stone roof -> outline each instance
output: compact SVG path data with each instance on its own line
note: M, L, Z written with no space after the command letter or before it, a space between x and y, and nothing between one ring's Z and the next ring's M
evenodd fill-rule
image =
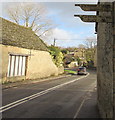
M1 18L0 19L1 23L1 26L0 30L2 34L1 33L0 40L1 40L0 43L4 45L8 45L13 46L24 48L38 50L44 51L48 51L48 49L45 43L30 29L16 24L5 19Z

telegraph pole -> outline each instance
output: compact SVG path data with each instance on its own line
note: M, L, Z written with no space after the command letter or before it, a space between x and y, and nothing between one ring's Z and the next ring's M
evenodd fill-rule
M54 37L54 42L53 44L55 47L56 43L56 39Z

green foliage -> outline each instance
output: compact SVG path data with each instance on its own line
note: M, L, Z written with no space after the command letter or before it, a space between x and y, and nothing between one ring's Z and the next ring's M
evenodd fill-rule
M69 47L64 49L68 50L66 51L72 52L78 49L75 47Z
M50 51L50 53L52 57L53 61L57 67L61 66L63 63L63 57L64 57L60 49L59 48L52 45L48 47Z
M76 59L78 63L78 65L80 65L82 60L78 57Z
M85 52L87 62L88 61L92 61L90 60L94 61L95 49L96 48L89 48L91 49L87 49Z
M85 53L86 61L88 62L88 66L91 66L91 68L94 64L94 60L96 48L90 48L86 50Z
M60 51L64 54L67 54L68 52L68 50L67 49L63 49Z

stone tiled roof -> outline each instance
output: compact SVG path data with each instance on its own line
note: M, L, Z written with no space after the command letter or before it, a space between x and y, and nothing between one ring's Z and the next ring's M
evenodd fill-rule
M0 41L1 39L0 43L4 45L7 45L20 47L24 48L37 50L48 51L48 49L45 43L30 29L16 24L5 19L1 18L0 17L1 25L1 30L0 28L2 35L1 33Z

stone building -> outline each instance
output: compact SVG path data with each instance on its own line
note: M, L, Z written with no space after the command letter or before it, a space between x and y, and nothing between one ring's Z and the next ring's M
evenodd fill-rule
M0 54L1 58L2 58L0 62L0 68L2 68L1 74L3 83L10 81L14 82L18 80L27 79L31 79L42 78L47 77L53 75L58 75L58 69L54 63L53 64L52 59L48 51L48 49L45 43L32 31L28 28L21 26L9 21L2 18L0 18L1 23L2 21L1 33L2 33L0 37L0 47L2 52Z
M85 59L85 49L83 48L79 48L75 51L74 52L74 57L79 57L81 59Z
M83 10L90 11L96 11L97 13L97 15L74 15L78 17L79 17L85 22L96 22L97 43L97 102L99 110L101 117L106 119L111 118L109 119L115 120L115 0L109 0L111 1L105 0L98 0L98 4L97 5L91 4L93 5L86 5L76 4L76 6L80 6Z
M104 5L106 7L105 11L100 11L96 14L103 17L102 18L106 20L105 22L98 22L97 27L97 36L98 40L97 47L97 90L98 96L97 101L98 99L98 105L100 113L102 118L111 118L115 120L115 1L113 0L110 2L103 2L103 0L100 0L98 4L100 5ZM108 12L107 10L108 8ZM107 7L108 6L110 7Z
M87 62L85 58L85 49L83 48L77 48L77 50L70 51L69 53L64 55L64 66L66 67L70 67L70 68L74 67L78 67L79 65L83 65L84 61L86 63ZM79 63L78 58L80 60L80 64L77 63Z

